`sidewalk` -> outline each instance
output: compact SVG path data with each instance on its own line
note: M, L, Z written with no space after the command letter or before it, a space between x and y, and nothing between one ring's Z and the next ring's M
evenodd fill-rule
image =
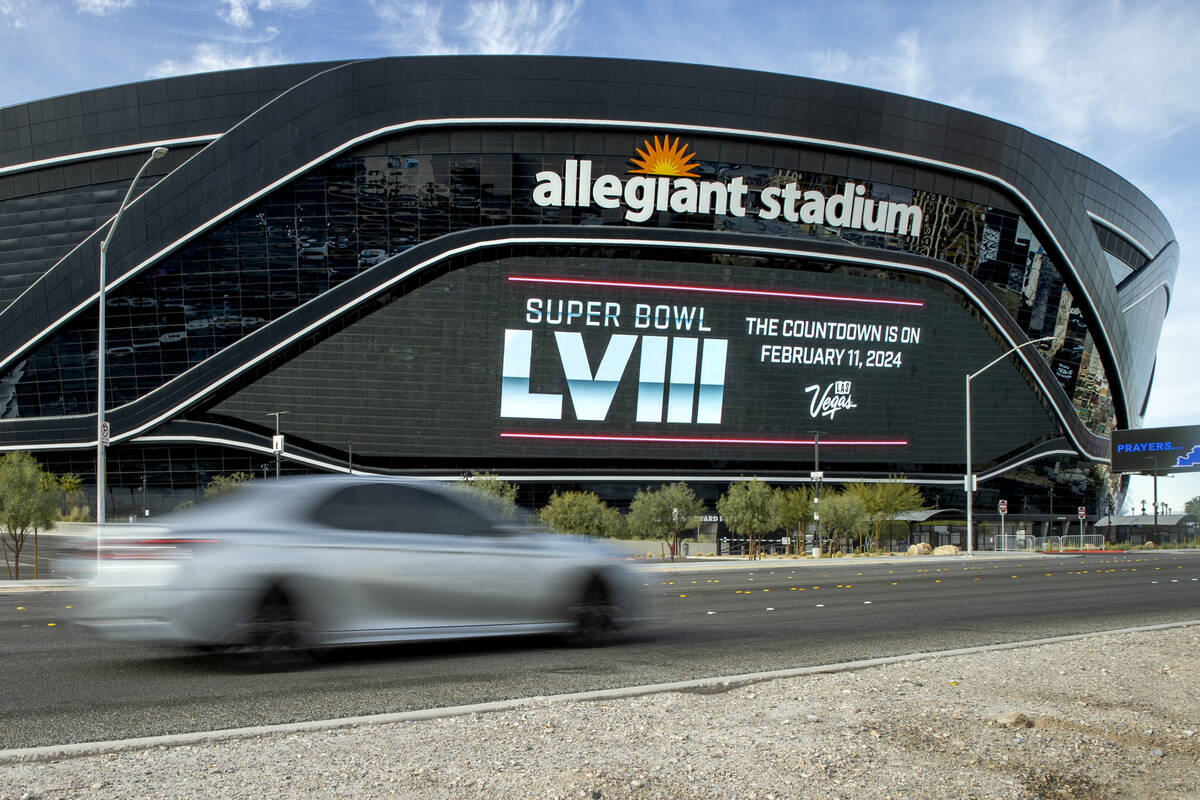
M40 579L38 580L21 580L17 581L5 580L0 580L0 593L12 593L36 591L51 591L74 590L88 587L89 581L66 579Z
M923 652L878 659L564 695L517 698L484 704L117 741L0 751L0 796L99 800L116 797L308 798L313 796L437 800L560 798L727 800L853 797L862 800L937 797L1198 797L1200 673L1191 654L1200 642L1195 621L949 651Z

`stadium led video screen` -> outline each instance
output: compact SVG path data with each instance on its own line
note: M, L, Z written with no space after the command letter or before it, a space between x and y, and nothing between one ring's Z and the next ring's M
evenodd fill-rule
M1182 426L1180 427L1150 428L1134 430L1114 430L1112 437L1112 467L1114 472L1142 472L1159 474L1200 470L1200 426Z
M327 403L331 411L313 422L330 446L355 440L355 453L418 452L427 457L719 460L731 463L810 461L814 431L820 431L822 461L962 464L965 376L1004 351L948 288L931 279L899 280L874 270L777 269L721 263L525 256L462 267L423 285L301 355L215 411L252 417L246 395L283 392L311 410ZM979 464L1045 437L1056 429L1027 378L1001 363L975 382L974 446ZM316 380L318 369L326 378L335 364L338 378Z

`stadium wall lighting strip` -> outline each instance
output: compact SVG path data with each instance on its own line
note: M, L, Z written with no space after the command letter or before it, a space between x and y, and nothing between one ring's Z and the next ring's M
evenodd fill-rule
M524 483L535 482L571 482L580 483L621 481L632 482L657 481L683 481L697 483L739 479L742 473L680 474L576 474L572 473L550 474L533 474L517 472L497 472L497 477L505 480ZM192 435L183 436L145 435L131 440L135 444L188 443L224 446L270 455L274 452L271 448L224 438ZM1009 465L979 475L979 481L988 480L1032 461L1055 455L1075 455L1074 451L1061 449L1036 454ZM324 460L286 451L281 454L290 460L336 472L350 473L348 466L342 463ZM825 481L878 483L893 481L891 477L864 476L848 473ZM961 485L963 478L929 479L902 477L900 482L917 485ZM424 474L403 476L413 480L434 481L455 481L461 479L461 472L455 471L442 474ZM812 477L805 475L772 476L768 483L812 483ZM386 477L397 477L395 473L381 473L355 466L353 474Z
M63 164L109 157L150 150L160 146L169 148L194 144L207 144L219 138L223 134L205 134L196 136L146 142L63 155L39 160L0 167L0 177L16 173L51 167Z
M627 288L764 297L783 299L799 299L835 302L923 307L924 301L899 300L880 298L872 298L754 289L740 289L677 284L645 283L639 282L552 278L524 276L510 276L506 279L513 282L543 284L584 286L606 288Z
M719 444L765 446L814 446L814 439L771 439L708 437L684 437L628 435L593 434L536 433L526 432L502 432L498 435L502 438L546 440L562 440L621 443L711 444ZM830 440L820 442L826 446L908 446L908 440L904 439L889 440Z
M1110 221L1089 210L1086 213L1092 220L1116 234L1139 250L1148 259L1152 260L1156 256L1141 241Z
M1177 244L1173 242L1165 247L1161 253L1126 279L1132 283L1136 283L1142 274L1155 270L1166 273L1171 267L1178 267L1179 251ZM1139 304L1157 292L1160 288L1165 290L1167 294L1167 308L1170 309L1171 299L1171 289L1165 274L1142 290L1142 293L1131 300L1126 300L1118 289L1118 297L1121 303L1120 309L1123 314L1127 313Z
M464 117L417 120L386 126L355 136L275 180L209 219L113 280L106 291L111 291L184 244L233 214L320 164L358 145L385 135L422 128L472 126L523 126L546 125L569 127L636 129L655 128L708 135L769 140L857 153L928 166L978 178L1004 188L1020 200L1045 231L1068 269L1075 278L1098 325L1124 398L1127 394L1120 364L1115 355L1112 338L1082 277L1051 228L1031 201L1013 185L996 175L944 161L878 148L810 137L732 128L661 122L575 118L483 117ZM98 290L0 361L0 370L66 320L77 314L97 299ZM286 96L287 92L274 99L273 103ZM1130 415L1126 397L1126 416Z
M1122 313L1127 313L1142 302L1156 294L1160 289L1165 290L1168 296L1168 306L1170 297L1170 289L1165 278L1152 286L1135 299L1121 307Z

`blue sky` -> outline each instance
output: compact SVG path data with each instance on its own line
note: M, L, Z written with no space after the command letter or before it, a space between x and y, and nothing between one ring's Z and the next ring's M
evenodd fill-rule
M1182 262L1163 336L1147 426L1200 424L1200 371L1194 366L1200 343L1195 317L1200 304L1200 193L1200 50L1194 38L1200 27L1200 2L929 2L753 3L719 0L632 2L625 0L140 0L0 0L0 106L159 76L275 63L439 53L544 53L639 58L714 64L825 78L894 91L965 108L1021 126L1083 152L1133 181L1168 215L1182 248ZM1200 495L1200 474L1160 480L1159 497L1180 511L1186 499ZM1149 479L1136 479L1128 500L1151 499Z

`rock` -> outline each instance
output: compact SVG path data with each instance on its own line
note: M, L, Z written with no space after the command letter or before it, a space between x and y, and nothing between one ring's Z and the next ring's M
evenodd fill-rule
M995 720L998 724L1006 727L1023 728L1031 727L1032 723L1027 716L1020 712L1016 711L1011 711L999 717Z
M925 542L910 545L907 552L908 555L929 555L932 549L930 543Z
M954 545L942 545L932 550L932 555L954 555L960 552L959 548Z

